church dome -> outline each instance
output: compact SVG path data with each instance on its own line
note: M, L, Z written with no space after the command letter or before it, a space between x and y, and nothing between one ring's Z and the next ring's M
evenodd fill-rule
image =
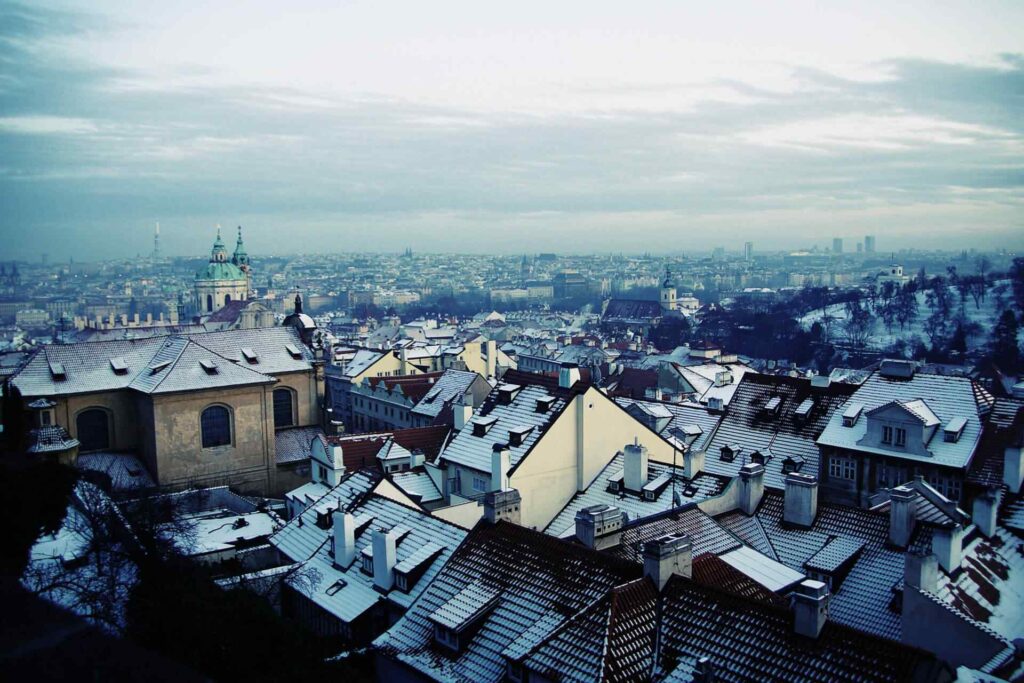
M198 281L244 281L246 277L243 271L237 266L230 262L222 262L212 261L203 268L196 272L195 279Z

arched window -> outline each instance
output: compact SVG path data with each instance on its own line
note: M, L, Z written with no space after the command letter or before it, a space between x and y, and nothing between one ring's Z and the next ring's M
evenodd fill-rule
M286 388L278 388L273 391L274 419L275 428L279 428L291 426L295 424L294 413L294 392Z
M213 308L213 296L208 294L206 300L206 306L207 312L212 312Z
M210 448L231 444L231 418L230 411L225 406L214 405L206 408L201 415L201 426L202 448Z
M99 408L91 408L83 411L78 414L76 419L77 437L80 443L80 451L92 451L110 449L110 423L107 411Z
M231 298L230 294L226 294L224 298L224 304L226 305L230 303L231 302Z

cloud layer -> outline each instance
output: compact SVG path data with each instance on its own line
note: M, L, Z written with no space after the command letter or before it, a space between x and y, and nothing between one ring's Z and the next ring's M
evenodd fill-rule
M102 64L67 46L102 40L119 29L108 19L83 13L0 4L0 229L2 258L129 256L149 249L152 224L159 219L169 252L201 253L215 222L246 225L252 253L402 249L514 252L535 251L699 251L721 244L734 249L750 238L761 248L793 247L877 233L880 247L1024 246L1024 57L1005 53L981 65L900 58L873 64L874 79L854 79L801 65L785 66L790 88L760 88L738 80L610 86L573 85L585 105L547 110L446 106L400 97L315 91L272 84L207 82L205 69L187 66L161 72Z

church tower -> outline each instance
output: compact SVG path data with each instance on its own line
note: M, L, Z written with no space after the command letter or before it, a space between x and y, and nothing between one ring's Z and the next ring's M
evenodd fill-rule
M245 248L242 236L242 227L238 226L237 238L235 250L231 260L231 262L241 270L246 275L247 285L247 298L253 297L252 280L252 274L248 255Z
M202 269L196 273L194 285L195 294L194 307L200 316L209 315L219 310L232 301L245 300L249 298L249 274L248 258L241 241L240 234L235 256L230 260L218 226L217 236L214 242L209 263ZM240 257L245 262L245 271L234 262Z
M663 314L676 311L677 309L677 292L671 272L667 266L662 284L660 296L660 306Z

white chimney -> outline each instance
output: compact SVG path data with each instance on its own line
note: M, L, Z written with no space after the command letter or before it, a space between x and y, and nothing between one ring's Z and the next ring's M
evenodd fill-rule
M889 542L896 547L904 548L908 545L916 523L916 499L918 495L917 490L902 485L891 490L890 497L890 517Z
M507 444L499 443L493 445L491 463L491 483L490 490L495 491L502 491L508 488L509 484L508 471L510 468L510 451Z
M636 442L631 445L627 445L624 450L624 483L626 490L636 492L641 490L648 482L648 451L646 447Z
M987 538L991 538L995 535L997 524L997 515L999 504L999 490L990 488L979 494L973 501L972 514L972 520L980 532Z
M827 620L827 612L829 593L827 585L823 582L805 578L798 586L793 595L794 629L797 634L807 637L817 639Z
M454 428L457 432L463 430L470 421L473 415L472 397L468 394L466 394L453 404Z
M760 503L764 493L764 479L765 469L763 465L756 463L748 463L742 467L739 474L740 498L740 508L744 514L749 516L754 514Z
M487 377L496 377L496 344L495 340L488 340L485 345L486 361L486 367Z
M935 555L918 551L912 551L905 554L904 567L904 584L928 592L934 592L937 588L937 561Z
M355 542L354 538L355 524L353 515L336 510L333 516L333 522L334 564L338 567L346 568L350 566L355 556Z
M385 591L392 589L394 581L394 569L396 562L396 540L393 532L382 529L375 529L372 536L373 556L373 574L374 586Z
M621 538L621 530L623 522L623 517L620 509L612 505L600 504L581 509L575 516L576 538L585 546L592 549L601 550L619 545Z
M794 472L786 474L784 496L784 521L789 524L807 528L813 525L817 511L818 480L815 476Z
M581 378L579 367L574 363L562 363L559 374L559 387L566 389L570 388L578 382Z
M947 572L951 573L959 569L962 559L962 542L964 534L964 528L959 524L955 524L951 527L937 529L933 532L932 543L932 549L937 558L938 564Z
M1016 447L1007 447L1004 451L1004 482L1008 487L1011 493L1015 494L1020 493L1022 484L1024 481L1024 450L1018 446Z
M683 454L684 466L684 476L688 479L692 480L703 471L705 459L705 451L689 449Z
M650 578L660 592L673 574L688 578L692 577L692 543L690 537L686 535L676 535L670 534L645 543L643 549L644 575Z

